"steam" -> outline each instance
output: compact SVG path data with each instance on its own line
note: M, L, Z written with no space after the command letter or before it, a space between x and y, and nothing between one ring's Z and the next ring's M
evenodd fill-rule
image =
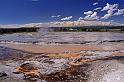
M53 29L48 27L46 28L40 28L38 31L38 33L44 33L53 32Z

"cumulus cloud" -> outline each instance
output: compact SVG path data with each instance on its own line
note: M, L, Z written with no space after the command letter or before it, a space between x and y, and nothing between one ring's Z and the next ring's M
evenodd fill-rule
M114 4L112 5L108 3L106 5L101 11L113 10L117 10L118 8L118 4Z
M114 20L110 20L109 22L114 22Z
M94 5L98 5L98 2L94 3L92 4Z
M107 19L113 16L113 11L112 10L108 10L107 13L108 14L106 14L102 17L100 18L103 19Z
M107 3L105 7L101 8L102 7L98 7L94 9L92 10L94 11L88 11L83 13L86 15L83 19L86 20L96 20L103 19L107 19L113 16L115 11L117 11L117 10L119 11L114 14L117 15L124 13L122 12L124 12L124 10L118 10L118 4L111 4ZM93 12L97 10L106 11L108 12L103 16L101 17L97 16L97 12ZM92 5L97 5L98 3L97 2ZM82 19L82 18L81 17L81 19Z
M79 21L83 21L85 19L83 17L79 17L78 20Z
M94 9L92 10L94 11L99 10L103 8L99 7Z
M69 17L65 17L61 19L62 21L71 20L72 18L72 16L67 16Z
M107 11L107 13L102 17L100 18L103 19L107 19L113 16L114 13L117 9L118 11L118 4L112 4L112 5L108 3L106 5L101 11Z
M61 16L62 15L58 15L54 16L50 16L53 18L57 18Z
M114 15L119 16L120 15L124 15L124 9L118 9L118 11L114 13Z
M101 19L107 19L111 17L113 15L109 14L105 14L102 18L101 16Z
M99 16L97 16L97 12L93 12L93 13L84 17L84 20L98 20L99 18Z
M84 15L86 15L85 17L81 17L77 20L94 20L107 19L113 16L117 16L122 15L124 16L124 9L119 9L119 5L117 4L111 4L107 3L102 9L102 7L98 7L94 9L91 11L84 12ZM95 11L100 10L100 12L99 13L103 12L103 11L107 12L102 16L99 16L97 15L98 13ZM97 5L99 3L94 3L94 5Z
M90 15L94 13L92 11L88 11L83 13L86 15Z

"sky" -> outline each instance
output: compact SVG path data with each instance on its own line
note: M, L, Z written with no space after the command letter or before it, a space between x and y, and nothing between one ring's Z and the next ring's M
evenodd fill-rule
M78 21L82 20L95 21L107 21L123 23L124 25L124 0L0 0L0 24L20 24L29 23L34 22L32 23L39 22L46 22L63 21Z

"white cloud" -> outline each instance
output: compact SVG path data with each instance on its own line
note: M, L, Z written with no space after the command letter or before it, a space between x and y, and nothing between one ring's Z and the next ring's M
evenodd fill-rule
M99 10L103 8L99 7L97 9L96 7L93 11Z
M98 20L99 18L99 16L97 16L97 12L94 12L90 15L88 15L84 17L84 20Z
M20 28L22 26L18 24L8 24L6 25L0 25L0 28Z
M109 22L114 22L114 20L110 20Z
M113 16L117 16L122 15L124 16L124 9L119 9L118 7L120 6L117 4L111 4L107 3L102 9L102 7L98 7L94 9L91 11L84 12L84 15L87 15L84 17L79 17L78 21L83 20L96 20L103 19L107 19ZM105 11L107 13L102 16L99 16L97 15L98 13L94 11L98 11L97 10ZM94 3L94 5L97 5L99 3ZM100 13L100 12L99 11L99 13Z
M72 16L68 16L68 17L63 18L60 20L64 21L72 19Z
M113 10L117 10L118 8L118 4L114 4L112 5L108 3L106 5L101 11Z
M101 16L101 19L107 19L111 17L113 15L109 14L105 14L102 18Z
M115 10L108 10L107 13L113 15L114 11Z
M117 9L118 11L118 4L112 4L112 5L108 3L106 5L101 11L107 11L107 13L102 17L100 18L103 19L107 19L113 16L114 13Z
M88 11L83 13L86 15L90 15L94 13L92 11Z
M94 5L98 5L98 2L94 3L92 4Z
M106 14L102 17L100 18L103 19L107 19L113 16L114 10L108 10L107 13L108 14Z
M57 18L61 16L62 15L58 15L54 16L50 16L53 18Z
M84 21L84 18L83 17L79 17L77 21Z
M118 9L118 11L114 13L114 15L119 16L120 15L124 15L124 9Z

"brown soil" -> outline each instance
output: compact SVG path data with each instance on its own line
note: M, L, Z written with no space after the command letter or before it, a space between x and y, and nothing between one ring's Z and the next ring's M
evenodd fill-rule
M89 64L86 64L85 62L85 64L77 66L71 66L68 68L64 70L54 73L47 75L43 75L42 78L43 79L47 81L48 82L86 82L88 78L88 74L87 76L86 73L85 74L87 67L88 69Z
M98 51L107 50L124 50L124 45L103 45L105 44L101 45L103 44L98 45L92 44L88 45L90 44L84 45L83 45L71 44L73 45L69 44L55 45L48 45L50 44L42 45L28 44L5 44L2 46L10 47L8 48L18 49L19 50L28 52L33 53L73 53L78 52L82 50L100 50Z

